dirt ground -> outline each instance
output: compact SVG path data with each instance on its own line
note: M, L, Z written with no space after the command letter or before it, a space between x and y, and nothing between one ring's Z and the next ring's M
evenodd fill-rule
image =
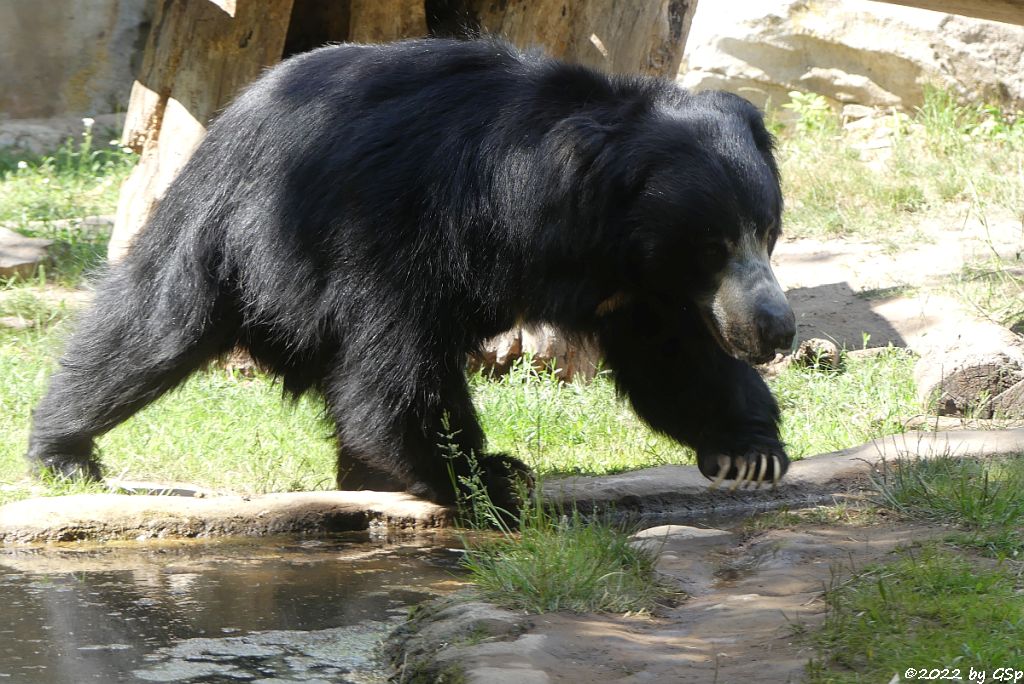
M1024 221L1021 217L991 216L983 222L964 209L960 214L954 209L943 219L933 219L918 228L927 237L901 245L873 243L853 240L781 240L773 257L775 272L798 318L798 338L820 337L833 340L841 347L860 349L866 332L870 347L892 345L914 348L945 327L956 326L962 318L980 315L952 298L946 289L965 264L996 256L1019 257L1024 246Z

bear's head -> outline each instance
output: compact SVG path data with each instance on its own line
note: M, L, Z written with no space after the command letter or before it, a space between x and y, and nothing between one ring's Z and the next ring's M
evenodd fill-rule
M782 198L778 170L772 151L772 139L757 108L740 97L716 91L686 96L653 112L630 143L629 158L640 176L639 191L630 209L627 252L636 286L698 310L710 334L729 355L755 364L770 360L778 349L790 347L795 334L795 317L768 261L781 231Z

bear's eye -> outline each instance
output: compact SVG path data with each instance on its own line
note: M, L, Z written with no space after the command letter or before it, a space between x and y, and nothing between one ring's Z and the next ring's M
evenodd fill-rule
M721 243L713 242L702 244L700 252L703 259L710 262L719 262L725 259L728 253L725 245Z

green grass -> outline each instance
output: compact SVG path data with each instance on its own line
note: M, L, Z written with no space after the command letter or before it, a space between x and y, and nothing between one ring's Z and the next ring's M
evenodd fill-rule
M774 122L779 140L778 152L787 202L784 230L789 237L854 237L878 242L909 237L923 238L917 227L923 218L948 211L948 205L964 203L980 210L1001 209L1019 216L1024 212L1024 114L1004 112L992 106L962 106L946 91L930 89L921 108L911 115L895 114L883 118L880 125L887 133L888 147L874 151L866 138L857 140L857 132L844 130L839 119L819 96L795 93L785 107L796 114L795 122L787 126Z
M849 580L835 585L826 593L828 611L824 628L815 638L824 655L810 662L807 680L813 684L836 683L887 682L898 673L901 678L908 668L960 668L965 682L970 668L993 670L999 667L1020 667L1024 654L1024 596L1019 576L1003 565L985 566L945 548L930 546L906 553L895 562L866 568Z
M885 464L875 482L880 504L909 517L951 524L972 529L1015 526L1024 523L1024 499L1020 496L1024 488L1024 457L992 460L960 459L947 454L924 459L902 459Z
M607 473L671 463L694 463L692 451L651 431L637 419L628 406L616 398L612 380L601 374L590 384L558 382L550 373L536 371L528 364L517 364L509 374L495 381L477 375L471 383L484 427L494 448L520 457L540 473ZM862 358L846 357L842 370L832 372L791 366L769 382L783 410L782 435L792 457L798 458L849 447L883 435L902 432L905 419L918 412L912 376L913 358L903 350L891 347L877 356Z
M577 612L648 612L667 595L667 589L656 581L654 573L656 555L645 547L632 545L626 532L612 523L598 520L585 520L576 513L557 517L537 506L529 509L522 515L518 533L496 533L465 538L466 554L463 563L481 596L504 607L538 613L562 610Z
M249 377L216 368L195 375L185 384L97 441L98 452L110 476L167 481L188 481L205 487L249 493L333 488L334 448L330 438L331 428L322 418L322 408L310 397L296 403L283 399L280 385L263 376ZM17 499L35 493L23 480L25 473L23 457L27 442L30 410L41 395L68 326L62 325L7 332L0 326L0 435L0 484L19 485L0 492L0 501ZM57 487L50 494L64 493Z
M920 412L913 379L914 357L904 349L889 347L875 356L855 357L844 355L841 369L836 371L790 367L769 382L783 412L782 436L792 458L797 459L854 446L881 436L903 432L905 419Z
M642 613L651 611L671 591L654 575L658 552L648 544L633 544L627 531L608 519L584 519L574 507L568 514L549 505L541 498L542 485L537 482L532 496L528 494L524 483L520 483L520 510L513 514L496 506L489 497L481 473L472 461L473 469L469 476L460 477L459 522L461 527L476 531L462 534L462 542L466 552L461 564L467 570L479 596L506 608L534 613L557 611L587 612ZM453 446L451 456L459 456L457 448Z
M1020 333L1024 333L1024 262L1020 253L1014 258L1001 257L997 255L966 265L950 284L951 291L973 311L990 320Z
M104 232L84 228L73 219L115 213L120 184L127 176L136 160L135 156L112 141L101 144L95 140L91 124L86 126L80 142L69 140L53 154L44 156L16 155L9 151L0 152L0 224L30 237L40 237L58 241L63 248L54 251L55 262L52 277L62 283L72 285L78 284L86 273L100 264L105 256L109 235Z

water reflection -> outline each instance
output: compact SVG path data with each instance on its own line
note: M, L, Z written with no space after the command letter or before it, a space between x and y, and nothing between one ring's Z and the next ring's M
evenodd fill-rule
M458 586L457 554L445 549L452 541L435 537L427 547L422 539L400 538L370 543L364 535L312 541L276 540L174 543L0 550L0 682L52 683L160 681L188 682L297 681L381 681L370 656L373 646L394 621L406 615L408 606Z

